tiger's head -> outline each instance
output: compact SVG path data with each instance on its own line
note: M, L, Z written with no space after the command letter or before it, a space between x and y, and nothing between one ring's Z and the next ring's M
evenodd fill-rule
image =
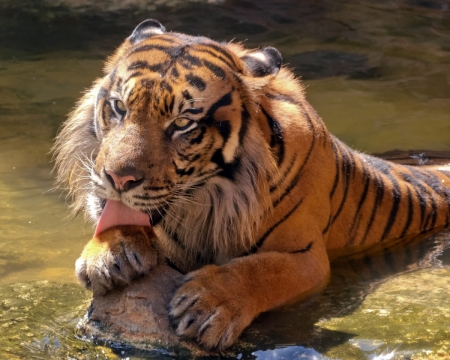
M69 192L74 198L74 211L86 210L93 220L97 221L107 200L117 200L131 208L149 215L154 226L164 219L163 225L169 234L172 227L191 222L190 231L197 232L196 236L219 238L226 242L232 237L249 238L265 212L270 211L269 181L277 169L266 121L261 119L259 106L260 96L277 78L281 65L281 55L276 49L269 47L254 51L246 50L237 44L216 42L210 39L169 32L156 20L146 20L140 24L108 60L102 78L98 79L77 105L57 137L55 147L58 182L68 185Z

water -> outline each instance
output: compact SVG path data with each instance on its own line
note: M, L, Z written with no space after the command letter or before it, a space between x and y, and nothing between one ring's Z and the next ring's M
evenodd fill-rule
M334 1L200 0L196 1L164 0L151 1L33 0L0 0L0 343L0 353L9 358L117 358L128 356L162 359L163 354L130 352L126 349L96 346L77 337L75 325L86 309L90 294L76 285L72 267L84 244L92 236L92 227L80 218L72 220L68 217L67 204L60 191L54 191L50 149L57 130L79 96L101 72L103 61L140 21L149 17L157 18L170 30L210 36L215 39L243 41L247 47L276 46L307 86L307 97L334 134L356 149L370 153L398 149L417 149L450 150L450 3L444 0ZM299 304L260 316L232 350L232 355L241 359L294 358L369 359L395 350L397 357L431 358L450 355L450 304L447 294L450 278L450 253L444 249L450 236L443 233L416 250L415 263L353 276L346 261L336 265L331 283L323 293ZM440 245L434 256L425 256L435 248L435 243Z

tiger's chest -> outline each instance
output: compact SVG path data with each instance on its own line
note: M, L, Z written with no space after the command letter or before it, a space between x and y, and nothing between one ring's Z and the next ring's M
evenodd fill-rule
M158 247L163 257L178 269L183 272L189 272L200 268L205 265L212 264L221 265L226 263L236 256L225 247L221 249L215 249L211 239L199 237L193 233L189 236L185 234L179 234L176 230L164 228L162 225L156 225L154 229L157 236Z

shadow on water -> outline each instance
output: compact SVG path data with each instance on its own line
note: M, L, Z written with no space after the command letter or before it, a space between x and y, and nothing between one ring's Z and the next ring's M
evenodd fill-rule
M104 1L82 0L0 0L0 231L0 356L10 359L37 358L122 358L126 357L163 359L171 357L161 352L139 352L116 344L106 347L78 338L74 328L87 307L90 295L74 283L73 264L92 229L78 221L65 221L67 204L58 192L50 192L52 180L49 150L56 131L82 91L101 73L102 62L141 20L151 17L159 20L170 30L208 36L218 40L242 40L247 47L276 46L282 53L285 61L307 84L307 98L321 115L332 132L353 147L366 152L382 152L392 149L418 149L450 150L450 92L448 66L450 59L450 9L447 1L435 0L332 1L254 0L118 0ZM367 258L335 261L329 286L322 292L305 301L262 315L244 333L241 340L232 350L232 357L242 359L294 359L301 358L366 359L396 349L398 356L432 359L440 354L445 358L450 352L450 306L447 292L450 287L450 250L446 250L450 234L443 232L421 243L390 253L379 253ZM391 159L409 158L422 164L438 160L443 153L419 152L384 154Z

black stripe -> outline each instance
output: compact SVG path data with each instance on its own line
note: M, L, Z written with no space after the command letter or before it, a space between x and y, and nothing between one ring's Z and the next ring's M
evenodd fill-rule
M169 106L169 109L168 109L170 113L173 113L174 104L175 100L175 95L174 97L172 94L171 99Z
M197 52L206 53L217 59L221 61L226 65L232 70L235 71L237 70L235 65L232 65L235 63L230 62L225 58L219 55L213 51L208 49L202 48L203 49L195 48L196 49L191 49Z
M167 90L168 92L172 92L173 90L172 86L164 80L163 79L160 83L160 88L163 90ZM168 106L166 111L167 112L168 110Z
M169 103L167 102L167 98L165 98L164 101L164 111L167 115L169 112Z
M117 72L117 66L109 75L109 77L110 83L108 87L108 91L111 91L113 85L114 85Z
M239 144L242 145L243 143L244 138L247 133L249 123L249 119L250 115L245 105L243 104L242 103L241 118L241 127L239 130Z
M194 167L191 167L187 169L185 168L178 168L175 162L173 162L173 166L174 164L176 174L180 176L188 176L192 175L195 169Z
M171 71L171 76L176 79L179 77L179 73L175 66L174 66Z
M347 199L350 182L350 175L352 170L350 157L348 156L347 149L341 146L340 142L336 142L336 145L338 148L342 158L341 170L343 175L344 183L344 191L342 199L337 211L333 216L331 220L331 225L336 221L342 210Z
M285 153L285 147L283 137L283 130L279 122L269 115L266 110L262 107L260 107L262 112L266 118L269 127L271 131L271 135L270 146L275 153L277 158L277 162L279 166L283 162Z
M359 225L362 214L361 210L366 199L367 199L368 191L371 179L371 175L369 171L365 166L363 162L362 164L364 187L359 201L357 207L351 227L349 232L352 236L350 241L348 242L353 243L356 233L357 228L356 224L358 223L358 227Z
M374 176L374 185L377 189L375 197L371 215L367 226L364 235L363 235L361 244L362 244L366 241L367 237L367 235L373 224L375 216L382 202L384 195L384 183L382 178L375 171Z
M312 106L308 103L306 103L307 104L304 104L305 109L306 109L311 112L316 119L317 122L321 128L322 132L323 140L323 145L325 148L327 141L330 137L323 121Z
M121 93L122 91L122 80L124 80L120 77L117 79L115 91L118 93Z
M139 70L144 69L149 70L153 72L156 72L164 74L167 70L167 63L162 63L154 64L150 65L147 61L139 60L141 61L136 61L129 65L127 70L129 71L134 70Z
M223 121L217 121L214 123L214 127L217 129L219 133L222 137L224 141L224 146L228 140L231 133L231 126L229 121L225 120Z
M430 187L439 198L442 198L443 193L446 200L450 194L450 190L442 185L441 181L437 175L431 171L413 168L414 167L408 167L413 175L426 184ZM439 214L438 214L436 201L432 193L429 197L430 198L432 210L430 219L432 224L428 225L428 220L425 227L423 230L424 232L432 229L436 226L436 222ZM450 203L447 202L449 207L448 208L450 212Z
M207 60L203 60L203 64L216 76L222 79L222 80L225 79L226 75L225 71L220 67L212 63Z
M295 155L294 156L286 167L285 166L286 169L280 177L277 182L277 183L271 185L270 187L270 191L271 193L279 188L280 184L281 184L284 182L286 178L291 172L294 168L293 166L294 166L296 158Z
M183 61L187 61L188 62L192 65L199 67L202 66L202 63L199 58L188 53L185 53L183 57L182 58Z
M186 109L181 113L184 114L186 113L195 114L193 115L201 113L205 110L204 109L203 107L199 108L190 108Z
M335 142L340 140L333 138L332 137L331 143L333 150L335 161L336 168L335 171L336 173L334 181L332 188L330 192L330 200L332 199L340 179L340 169L339 171L340 165L340 158L338 154L338 150L335 144Z
M281 196L275 201L274 200L273 206L276 207L290 192L297 184L301 177L303 173L304 168L308 162L315 144L316 139L315 134L315 129L311 120L308 114L305 114L311 131L312 140L306 156L296 175L289 185L285 190Z
M255 245L253 245L251 249L245 254L243 255L248 255L257 252L258 250L263 244L267 238L276 228L290 217L299 207L303 202L304 199L301 199L288 213L270 228L266 231L266 232L258 241Z
M90 124L89 122L89 130L88 130L90 135L95 139L97 139L97 134L96 127L95 123L91 122Z
M168 266L182 274L185 274L185 272L181 271L182 270L178 268L173 261L168 258L166 258L166 263Z
M329 230L331 226L331 221L332 217L331 213L330 213L327 223L326 227L322 230L322 235L325 235Z
M142 78L140 81L142 87L146 88L147 89L152 89L155 85L155 81L147 78ZM140 94L136 94L137 97Z
M427 205L428 193L425 188L423 184L419 182L416 178L409 174L405 173L399 173L402 179L412 185L417 197L419 201L420 211L420 229L423 229L425 225L425 216L427 209Z
M207 47L211 48L215 51L224 56L234 65L234 69L238 70L242 67L238 67L234 60L234 58L222 47L218 45L216 45L212 43L207 43L209 44L201 44L204 45Z
M313 243L314 242L310 242L305 248L298 250L290 252L290 253L294 254L295 253L302 253L309 252L311 250Z
M132 73L125 79L124 84L126 84L133 78L138 77L142 75L143 75L143 73L139 71L136 71Z
M354 178L356 173L356 162L355 160L356 158L354 153L353 150L352 150L347 147L348 152L350 159L349 158L350 162L349 165L350 167L352 178Z
M182 93L183 97L188 101L193 99L192 95L190 94L188 90L184 90Z
M380 240L382 240L386 239L392 227L396 220L401 200L401 193L399 185L397 181L393 175L389 174L390 175L387 175L393 186L392 196L393 196L392 208L391 209L386 226L382 236Z
M185 76L186 81L191 85L201 91L204 91L206 88L206 84L201 78L197 76L192 73L190 73Z
M190 140L190 145L199 144L201 143L203 139L206 132L206 127L204 126L200 126L202 127L197 128L199 132L199 134L195 137L191 139ZM192 132L192 135L194 135L194 132Z
M435 200L432 194L430 194L429 198L431 202L431 212L428 217L424 228L421 233L425 233L430 230L433 229L436 223L438 213L437 210L437 205ZM429 221L431 221L430 225L428 225Z
M277 94L266 93L265 96L271 99L286 102L299 106L302 105L298 103L298 102L287 95L277 93Z
M235 176L237 171L239 170L241 163L241 158L237 157L230 163L225 161L223 157L222 149L220 148L221 149L217 149L211 158L211 162L215 163L221 170L220 175L233 181L235 180Z
M174 49L173 48L172 46L152 45L142 45L144 46L140 46L131 51L126 57L127 58L131 57L134 54L141 52L149 51L154 50L159 50L167 54L168 55L170 55L170 50Z
M405 225L401 233L400 237L401 237L405 236L412 222L414 214L414 205L412 197L412 194L410 189L408 185L407 188L408 206L408 210L407 219L405 223Z
M426 184L439 196L440 196L443 189L442 183L437 175L429 171L416 168L412 167L408 167L410 171L413 175L415 177Z
M188 90L183 90L182 93L183 96L186 101L181 101L178 107L178 112L181 113L181 111L184 105L188 102L193 99L192 95L190 94ZM192 104L191 105L192 107Z
M168 197L169 194L167 193L160 195L154 195L154 196L146 194L142 195L135 195L131 196L135 199L144 200L155 200Z
M184 250L186 249L185 245L179 238L177 232L175 232L168 237L179 247Z
M215 121L214 116L215 113L219 108L230 105L232 102L232 91L224 95L209 108L204 118L200 121L199 120L200 124L202 122L208 125L212 125Z
M145 186L142 188L146 191L155 191L166 190L172 187L170 186Z

